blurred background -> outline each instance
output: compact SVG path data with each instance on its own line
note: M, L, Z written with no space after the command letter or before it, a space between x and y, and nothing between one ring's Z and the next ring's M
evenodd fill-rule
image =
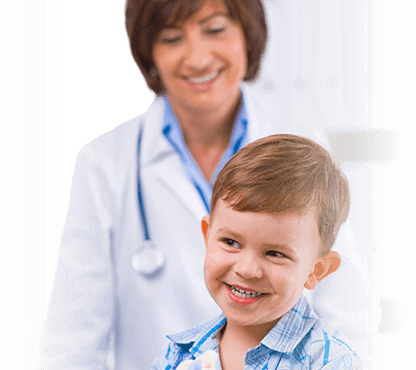
M352 191L351 221L360 252L359 257L372 277L371 296L372 306L364 321L372 335L366 369L409 369L411 344L410 339L415 329L411 306L414 300L411 274L414 267L416 245L411 234L416 218L416 203L413 189L415 146L411 141L415 135L416 61L415 42L416 28L409 2L378 0L264 0L269 26L269 42L260 77L250 88L270 106L270 121L303 128L305 132L323 127L332 146L336 158L349 178ZM0 184L2 251L0 262L1 303L0 308L0 364L6 369L37 369L38 344L53 282L56 260L69 197L72 174L77 153L84 144L121 123L144 112L154 99L131 56L124 24L124 1L94 0L89 1L22 0L0 4L0 123L0 162L3 169Z

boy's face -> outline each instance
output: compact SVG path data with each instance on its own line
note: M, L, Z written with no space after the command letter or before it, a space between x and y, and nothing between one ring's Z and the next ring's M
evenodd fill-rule
M279 319L294 306L300 297L304 288L313 289L317 283L339 266L339 256L334 252L330 252L329 256L337 256L338 264L319 257L320 238L313 208L302 213L293 212L273 214L235 211L219 198L211 221L207 216L201 221L206 247L204 270L205 283L211 295L220 307L229 321L241 326L264 325L270 327L276 324Z

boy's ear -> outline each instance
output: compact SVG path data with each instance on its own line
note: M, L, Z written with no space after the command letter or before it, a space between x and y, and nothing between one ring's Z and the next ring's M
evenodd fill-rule
M201 222L201 226L204 239L205 242L205 246L207 246L208 238L210 230L210 220L209 216L204 216Z
M326 277L337 270L340 267L341 259L338 253L334 251L330 251L315 264L314 269L309 275L307 280L305 283L305 288L311 290L315 288L321 280L322 281Z

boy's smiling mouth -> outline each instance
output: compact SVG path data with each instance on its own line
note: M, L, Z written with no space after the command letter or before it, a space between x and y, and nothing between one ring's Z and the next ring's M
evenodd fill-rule
M244 289L241 287L224 283L226 287L228 295L234 302L239 304L246 305L256 302L266 295L267 295L267 293L263 293L257 292L252 290Z

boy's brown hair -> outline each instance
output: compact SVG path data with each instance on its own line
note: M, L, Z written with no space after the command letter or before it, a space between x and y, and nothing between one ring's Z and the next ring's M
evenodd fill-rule
M253 142L241 149L228 161L219 174L214 184L211 202L211 217L213 217L216 204L219 198L228 203L234 210L242 212L264 212L268 213L299 212L314 207L321 243L321 255L325 255L332 247L342 223L346 221L349 212L350 200L348 181L326 150L312 140L297 135L273 135Z
M135 61L139 67L149 87L158 95L165 91L159 76L155 71L155 65L152 54L154 45L161 31L166 27L183 23L198 11L204 5L204 0L127 0L125 8L125 22L131 50ZM240 24L244 33L247 51L247 72L243 81L253 81L257 76L260 69L261 60L265 50L267 38L267 28L265 12L261 0L223 0L231 18Z

